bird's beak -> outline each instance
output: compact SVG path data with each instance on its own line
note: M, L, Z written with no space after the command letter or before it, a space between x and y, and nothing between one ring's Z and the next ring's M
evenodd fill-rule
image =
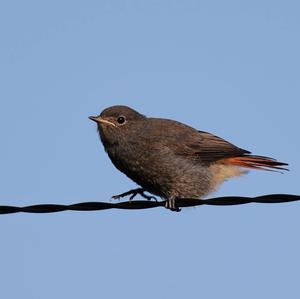
M98 122L98 117L94 116L89 116L88 118L93 121Z
M97 123L102 123L111 125L115 127L116 125L112 122L104 119L99 116L89 116L89 119Z

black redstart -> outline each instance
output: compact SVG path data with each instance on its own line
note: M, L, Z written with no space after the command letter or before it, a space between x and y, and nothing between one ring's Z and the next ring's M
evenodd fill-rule
M282 166L289 165L268 157L252 155L249 151L240 148L219 137L203 131L199 131L189 126L173 120L147 117L126 106L112 106L102 111L99 116L88 117L97 123L99 134L104 147L114 166L142 187L112 197L119 198L130 195L130 199L139 194L148 199L153 198L143 193L147 191L166 200L166 207L174 211L180 211L176 206L176 198L200 198L216 190L219 185L229 178L239 176L247 172L245 168L271 170L288 170Z

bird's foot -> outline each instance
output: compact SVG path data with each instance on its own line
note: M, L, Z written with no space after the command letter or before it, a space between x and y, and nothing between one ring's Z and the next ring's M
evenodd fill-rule
M158 200L153 196L152 196L145 194L146 190L142 188L136 188L138 189L133 189L128 191L121 194L115 195L111 197L114 199L118 199L131 195L129 199L130 200L132 200L135 196L139 194L140 195L144 198L148 200L154 199L156 201Z
M166 200L165 207L166 208L172 211L176 212L180 212L182 210L176 206L176 198L170 198Z

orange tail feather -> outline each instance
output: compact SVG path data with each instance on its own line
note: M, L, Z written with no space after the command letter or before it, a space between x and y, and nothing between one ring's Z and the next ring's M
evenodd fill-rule
M255 169L271 171L282 170L288 170L287 168L281 167L289 164L281 162L280 162L274 159L268 157L260 156L248 155L245 155L241 156L229 158L224 159L223 162L226 163L243 167Z

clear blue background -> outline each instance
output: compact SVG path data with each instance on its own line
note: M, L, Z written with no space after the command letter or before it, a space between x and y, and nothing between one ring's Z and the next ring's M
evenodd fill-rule
M98 139L95 126L87 117L115 104L126 104L147 115L177 119L200 129L212 132L258 154L271 156L290 163L291 172L284 174L254 171L244 177L226 183L216 195L258 195L272 193L299 194L300 161L299 154L300 38L299 1L23 1L2 1L0 5L0 32L1 36L0 59L0 134L1 138L0 205L22 205L42 203L73 203L92 200L109 201L111 195L125 191L136 186L112 166ZM137 211L67 212L52 214L16 214L0 216L0 282L1 298L184 298L299 298L300 253L300 202L274 205L253 204L233 207L207 207L189 208L180 213L172 213L164 209Z

